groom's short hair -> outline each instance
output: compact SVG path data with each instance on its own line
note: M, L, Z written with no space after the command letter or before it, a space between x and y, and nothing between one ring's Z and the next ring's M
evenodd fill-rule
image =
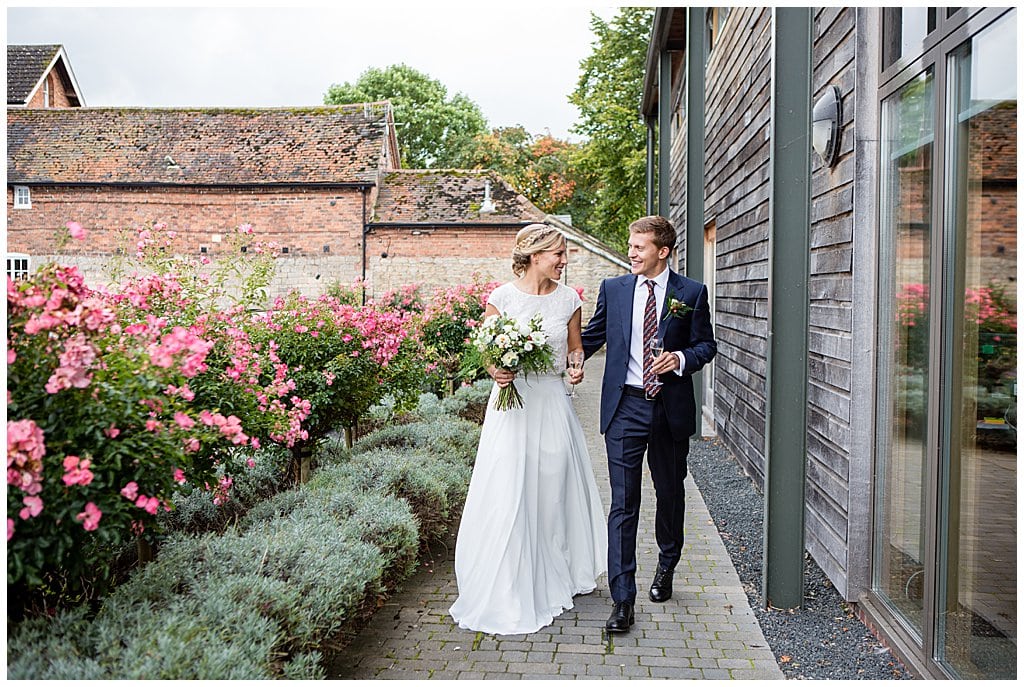
M675 247L677 235L674 227L670 221L663 217L658 215L653 215L640 218L629 225L629 233L654 233L653 240L656 246L661 247L667 247L671 250Z

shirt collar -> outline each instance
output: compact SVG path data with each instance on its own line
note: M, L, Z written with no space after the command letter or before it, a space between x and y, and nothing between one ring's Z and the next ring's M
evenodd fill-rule
M660 274L653 278L656 287L663 290L666 289L670 271L667 266ZM636 282L636 288L638 289L642 287L646 289L646 282L649 278L638 275Z

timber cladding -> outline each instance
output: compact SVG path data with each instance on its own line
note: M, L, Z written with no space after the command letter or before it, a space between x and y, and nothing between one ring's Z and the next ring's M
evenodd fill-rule
M809 322L805 545L825 573L845 592L849 573L850 469L852 434L854 276L853 271L853 230L873 231L872 222L856 223L854 217L854 187L855 167L852 95L857 81L856 48L856 9L833 7L816 9L812 31L812 100L817 100L828 86L838 86L844 105L841 127L838 163L830 169L824 168L819 157L812 153L812 170L809 284Z
M719 435L759 486L763 485L766 388L768 266L769 114L771 67L771 10L766 8L733 8L707 59L705 90L705 220L716 222L716 310L715 333L720 346L715 361L715 417Z
M705 75L705 222L716 222L715 333L720 346L715 362L715 417L717 433L760 487L764 485L767 371L769 218L772 51L772 12L766 8L733 8L709 52ZM827 171L813 155L809 292L807 452L805 530L806 547L842 590L847 573L851 428L853 293L853 229L854 139L851 107L845 109L838 164ZM814 12L811 85L816 99L827 86L838 85L844 101L850 101L855 82L856 11L848 8L821 8ZM685 143L673 147L675 157L684 155ZM683 197L684 189L674 184L675 197Z

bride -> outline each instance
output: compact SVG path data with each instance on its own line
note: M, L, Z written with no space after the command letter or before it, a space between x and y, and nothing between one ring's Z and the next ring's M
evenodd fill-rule
M460 627L492 634L528 634L550 624L555 616L573 607L573 596L594 591L597 577L606 570L607 535L604 516L583 432L560 375L564 370L572 384L582 380L582 370L565 370L568 351L581 350L581 299L574 289L559 283L567 255L565 239L557 229L543 224L530 224L518 233L512 255L512 269L518 278L493 290L484 315L504 314L525 322L539 312L556 362L550 372L516 379L515 384L523 398L523 407L499 412L491 407L500 387L513 382L515 374L493 366L488 372L495 379L456 543L455 566L459 595L449 612Z

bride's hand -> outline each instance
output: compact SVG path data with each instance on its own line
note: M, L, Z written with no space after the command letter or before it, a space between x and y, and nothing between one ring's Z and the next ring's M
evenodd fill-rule
M515 377L515 373L505 369L495 367L488 371L497 385L502 389L512 383Z
M582 368L579 369L567 368L566 373L568 380L570 384L576 385L582 382L584 377L584 372Z

